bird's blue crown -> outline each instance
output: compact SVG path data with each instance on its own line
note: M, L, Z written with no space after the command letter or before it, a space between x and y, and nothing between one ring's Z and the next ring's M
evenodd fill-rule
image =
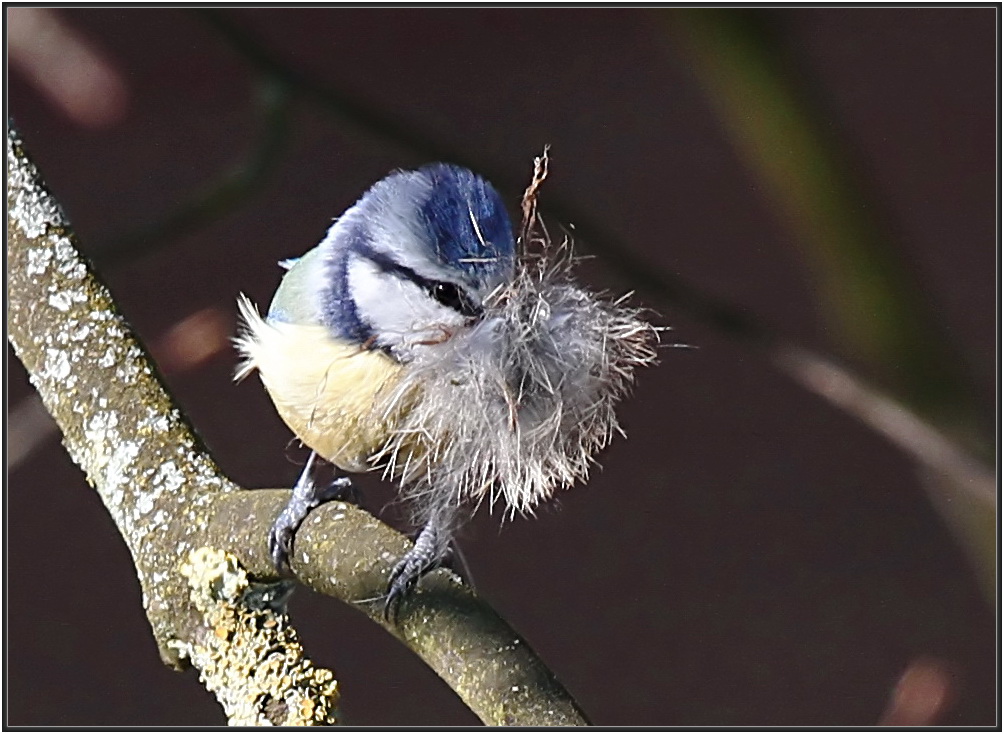
M418 208L430 242L435 243L437 253L443 264L458 268L475 277L480 269L494 269L495 264L510 268L515 248L510 221L500 195L489 183L469 170L454 165L439 163L426 166L418 170L432 183L431 194Z

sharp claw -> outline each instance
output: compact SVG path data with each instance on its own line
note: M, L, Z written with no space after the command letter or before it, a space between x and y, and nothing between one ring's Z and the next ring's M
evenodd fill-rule
M433 568L435 564L429 564L420 559L415 557L409 552L394 568L389 578L384 609L384 618L389 622L396 623L399 609L401 604L410 594L421 577Z
M384 607L384 616L387 621L396 623L400 605L424 575L439 565L449 550L449 508L442 508L429 519L416 539L415 543L393 569L390 575Z
M269 532L268 541L269 553L274 566L280 575L291 575L290 559L291 551L291 543L293 536L293 530L280 521L284 518L280 517Z
M384 619L389 622L396 624L400 607L403 601L408 595L414 585L415 580L405 581L401 581L400 574L396 574L391 577L389 584L383 611Z
M384 606L383 613L384 620L392 624L396 624L401 600L400 593L391 588L387 594Z

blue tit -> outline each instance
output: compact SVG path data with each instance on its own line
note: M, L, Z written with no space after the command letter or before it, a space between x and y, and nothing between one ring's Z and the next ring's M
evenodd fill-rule
M289 265L264 320L243 295L239 302L244 327L236 343L243 356L237 379L256 369L281 418L313 453L268 538L274 562L285 568L296 527L330 488L318 489L310 475L317 454L347 474L381 468L410 506L420 531L414 546L396 566L389 583L385 611L389 616L423 574L443 561L463 505L503 501L508 512L529 512L555 491L585 477L595 455L618 429L613 409L632 381L634 368L654 361L655 330L622 301L607 301L574 284L570 259L518 251L503 199L489 183L466 168L435 163L415 171L396 171L374 185L331 226L321 243ZM346 489L350 480L341 476L334 489Z

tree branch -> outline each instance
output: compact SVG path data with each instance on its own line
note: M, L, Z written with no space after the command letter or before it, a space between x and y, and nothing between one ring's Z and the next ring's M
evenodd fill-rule
M331 680L301 657L284 621L262 626L272 643L233 631L254 624L259 612L246 594L224 592L242 579L239 564L218 553L231 550L247 570L267 581L276 580L265 547L268 525L285 501L286 491L242 491L223 475L164 388L149 357L117 309L110 294L78 252L67 218L45 187L13 127L8 129L8 337L45 405L63 431L65 447L100 496L130 550L142 588L145 609L163 659L175 668L193 662L236 724L266 719L275 723L330 722L334 696ZM446 571L430 575L420 592L401 609L398 626L390 630L431 665L485 723L533 726L586 724L578 707L529 647L489 608ZM390 563L406 546L407 540L359 509L335 503L310 516L298 535L293 569L304 583L376 614L374 604L358 602L381 595ZM292 710L252 679L259 675L276 675L288 685L280 699L312 702ZM219 656L254 676L219 675ZM251 710L232 708L242 694L252 695ZM286 650L280 664L272 653Z

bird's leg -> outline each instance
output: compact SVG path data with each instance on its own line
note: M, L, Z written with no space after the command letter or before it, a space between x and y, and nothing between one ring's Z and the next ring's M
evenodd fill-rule
M307 515L312 509L345 493L354 493L354 486L348 477L337 477L331 483L319 488L313 478L312 473L317 454L312 451L302 471L293 488L292 496L275 521L269 533L268 544L270 555L277 570L282 574L290 573L289 560L292 548L293 537Z
M384 618L395 621L400 604L424 575L440 565L449 552L456 506L441 506L431 512L428 520L420 532L414 544L396 565L390 576L384 608Z

